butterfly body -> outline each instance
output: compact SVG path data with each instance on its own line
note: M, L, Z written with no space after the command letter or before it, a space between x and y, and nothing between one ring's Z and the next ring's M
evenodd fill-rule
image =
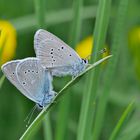
M25 96L40 106L44 107L45 106L51 102L55 95L55 93L52 88L52 79L50 73L42 67L38 59L36 58L25 58L27 59L11 61L7 63L2 66L2 70L5 75L10 82Z
M50 71L53 76L67 76L65 75L77 76L80 72L84 71L88 63L88 61L81 58L80 57L75 51L60 39L54 35L49 32L42 29L39 29L36 33L34 37L34 47L36 54L37 58L39 58L42 66Z
M80 73L85 70L86 66L84 62L81 60L79 60L79 62L74 64L70 66L61 67L53 68L50 69L52 76L56 76L60 77L70 75L71 77L71 75L75 77L76 76Z

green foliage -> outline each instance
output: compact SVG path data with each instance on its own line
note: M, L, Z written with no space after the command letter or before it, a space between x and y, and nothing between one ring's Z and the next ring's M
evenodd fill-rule
M97 95L97 90L99 86L98 84L99 82L100 68L98 67L94 72L90 72L88 75L86 83L85 88L83 95L83 99L81 111L79 124L78 135L77 140L83 140L88 139L90 140L91 136L91 134L90 130L91 130L93 126L92 122L95 110L94 105L93 107L93 102L95 102L95 99ZM109 14L111 5L111 1L109 0L100 0L99 2L99 6L98 8L96 21L95 26L95 32L93 33L94 37L94 46L93 51L98 52L104 45L106 34L109 18L110 15ZM91 61L95 62L98 58L97 53L94 53L93 57L90 58L92 59ZM86 91L86 95L85 93Z
M127 117L128 119L128 117L132 112L134 108L134 101L130 103L122 115L116 126L113 131L109 139L110 140L117 140L117 138L122 129L123 126L126 120Z
M15 60L35 55L33 47L33 36L37 28L44 28L60 37L72 47L74 48L76 43L78 42L94 32L94 43L92 63L100 59L100 55L96 53L103 48L104 42L108 47L113 57L105 65L101 65L90 71L95 65L90 66L86 71L66 84L69 78L54 78L54 90L59 92L58 96L53 100L61 102L52 104L42 110L28 128L25 127L27 122L23 122L33 104L33 103L25 97L0 73L0 139L7 139L14 140L19 138L36 140L40 139L49 140L62 140L64 139L69 140L73 139L84 140L107 140L107 138L121 140L140 140L140 123L139 114L140 110L139 95L140 88L138 78L139 68L139 61L133 58L140 56L139 45L134 42L136 38L139 43L139 36L136 37L136 33L129 32L129 42L127 42L128 32L135 27L139 28L140 18L139 12L140 4L139 0L132 1L126 0L112 0L87 0L83 2L82 0L69 1L61 0L57 1L47 0L32 0L30 1L26 0L22 1L14 0L10 1L2 0L0 3L0 13L1 19L8 20L13 24L17 32L17 41L18 41ZM135 99L135 111L133 112L133 106L131 103L126 109L126 107L134 97ZM86 76L81 77L81 75L86 73ZM2 52L1 48L0 55Z

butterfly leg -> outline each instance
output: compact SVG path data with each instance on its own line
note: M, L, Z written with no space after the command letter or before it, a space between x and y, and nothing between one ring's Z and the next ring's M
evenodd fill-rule
M75 75L73 75L72 78L73 81L79 74Z
M88 67L92 65L93 64L87 64Z
M54 91L54 95L55 97L58 93Z

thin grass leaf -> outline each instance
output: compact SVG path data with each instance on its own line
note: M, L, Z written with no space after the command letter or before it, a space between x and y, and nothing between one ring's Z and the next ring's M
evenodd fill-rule
M69 115L71 107L72 96L71 94L67 94L65 97L65 99L60 104L60 109L58 113L58 117L57 121L56 130L55 140L65 140L66 132L66 131L68 127L67 122L68 124L69 119ZM84 0L77 0L73 1L73 17L71 31L69 35L69 45L74 48L79 41L81 28L82 20L83 1ZM74 89L71 89L66 92L72 93L73 92L72 90Z
M116 69L118 59L119 55L119 53L123 37L125 36L124 34L125 28L125 24L126 18L125 20L127 14L128 2L130 0L120 0L120 2L118 8L116 20L113 34L112 47L112 51L111 51L113 55L112 61L109 63L105 73L104 82L104 87L101 95L99 99L98 105L98 109L96 113L95 120L94 128L93 131L92 136L93 140L98 140L102 127L104 119L104 116L106 108L109 98L111 87L112 82L113 82Z
M69 40L70 46L72 46L74 49L75 47L79 41L80 37L82 22L83 5L83 0L75 0L73 3L73 13L72 18L73 16L72 21L71 32L69 36Z
M5 78L5 76L3 74L2 77L0 79L0 90L4 82Z
M117 140L135 140L140 134L140 128L139 130L140 126L140 121L139 120L135 120L135 122L132 122L134 123L129 126L127 126L126 130L120 134L120 135Z
M37 24L38 28L45 28L45 11L46 13L45 8L46 4L44 3L47 1L43 0L34 0L35 2L35 8L36 14Z
M100 60L93 64L92 64L83 72L77 77L76 77L69 82L61 89L53 100L53 102L54 103L50 104L43 109L31 124L24 133L21 137L20 140L27 140L34 130L35 129L37 129L37 127L40 123L46 114L57 102L61 97L62 96L67 92L63 92L72 86L77 80L78 82L78 79L89 71L91 70L98 65L111 57L113 56L111 55L108 56Z
M134 101L132 101L125 110L117 124L112 133L109 139L110 140L117 140L118 136L120 133L125 122L127 118L132 112L134 108Z
M81 140L90 139L92 126L93 118L95 109L94 108L94 103L97 93L98 86L99 82L100 68L98 67L95 71L91 73L87 76L87 80L85 85L85 89L83 93L82 107L81 108L80 116L78 130L77 140ZM97 61L98 57L99 57L97 53L98 52L104 47L107 30L110 15L111 1L112 0L99 0L99 5L97 10L97 14L95 26L95 33L93 30L94 43L94 47L92 51L95 54L91 56L93 56L91 61L93 62Z
M48 111L48 113L45 117L43 121L43 125L44 135L44 140L53 140L52 135L53 137L52 130L50 117L50 113Z
M46 3L45 2L47 1L43 0L35 0L35 8L36 14L37 24L37 28L45 28L45 15L46 11L45 7ZM45 117L45 119L43 121L44 137L44 139L47 140L52 140L52 130L51 125L50 114L47 114Z
M67 131L69 117L70 103L71 99L70 101L71 97L70 99L71 96L68 94L67 94L62 102L61 101L59 105L59 109L58 112L59 110L57 117L56 127L55 140L61 140L65 139L66 129Z

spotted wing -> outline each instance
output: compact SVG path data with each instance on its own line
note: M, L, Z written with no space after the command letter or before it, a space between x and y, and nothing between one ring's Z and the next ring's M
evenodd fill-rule
M48 68L61 67L71 66L76 63L80 63L78 62L82 60L81 59L77 53L70 47L60 39L54 35L47 31L42 29L41 29L37 31L34 37L34 47L36 54L37 58L39 58L40 59L43 66Z
M16 72L16 68L18 64L22 62L22 60L14 60L16 61L12 61L8 62L1 67L2 70L4 74L11 83L24 95L31 100L35 102L36 102L36 101L28 91L22 86L18 80Z
M16 69L18 79L19 83L23 86L23 88L27 90L29 94L33 97L36 102L41 103L43 100L46 92L47 92L46 90L49 92L49 85L48 87L45 91L44 93L44 86L44 85L46 81L46 79L49 80L49 79L45 73L45 71L43 67L41 65L38 59L36 58L28 58L24 59L21 63L19 63Z

